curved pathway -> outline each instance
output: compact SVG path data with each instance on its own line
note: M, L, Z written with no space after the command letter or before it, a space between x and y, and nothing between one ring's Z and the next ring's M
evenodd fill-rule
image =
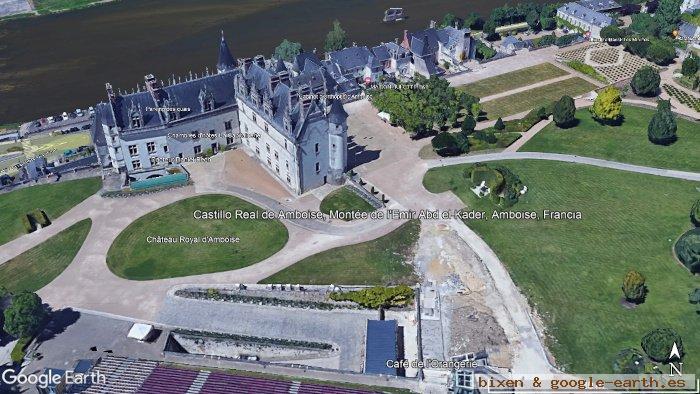
M429 168L445 166L457 164L482 162L486 161L531 159L557 161L584 164L619 170L660 176L695 181L700 181L700 173L689 172L641 166L582 156L555 153L533 152L501 152L497 153L429 160L426 161Z

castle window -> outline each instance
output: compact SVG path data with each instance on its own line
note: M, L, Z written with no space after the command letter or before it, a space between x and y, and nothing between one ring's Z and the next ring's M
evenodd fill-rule
M192 133L191 131L191 136L193 140L195 140L199 139L199 133L197 131L193 131Z
M212 100L205 100L204 103L204 110L205 112L210 111L214 109L214 101Z
M198 146L194 146L194 153L195 155L200 154L202 150L201 145L196 145Z
M156 152L156 147L155 142L147 142L146 145L148 153L151 154Z
M268 157L267 160L268 165L272 165L271 159Z
M133 113L131 119L131 125L134 129L135 128L141 127L141 120L139 114L135 113Z
M150 160L150 165L153 167L158 165L158 158L154 157L151 157Z
M212 129L212 130L209 131L209 136L211 140L214 140L216 137L216 131Z
M289 163L290 162L286 161L286 169L289 169Z
M233 144L234 140L234 138L230 136L228 136L226 140L227 145Z
M137 145L130 145L128 146L129 154L132 156L138 155L138 149Z
M266 149L269 154L270 151L270 145L268 144L266 144Z
M232 121L228 120L230 121L225 121L224 124L225 130L232 130Z
M168 146L166 145L162 147L164 148L163 149L165 153L168 153Z
M248 125L246 124L245 123L244 128L244 129L247 134L248 130Z
M258 147L256 147L255 150L258 155L260 155L260 151Z
M277 173L279 174L280 170L279 172L279 167L277 164L275 167Z
M316 143L315 146L315 153L318 154L319 154L320 150L320 146L319 143Z
M264 128L265 132L269 132L268 128L268 124L266 123L264 123Z
M315 168L317 174L320 173L320 164L321 163L317 162L316 161Z
M286 179L289 184L291 184L291 180L289 176L288 175Z
M287 143L286 139L284 144L285 150L288 149Z
M253 121L256 122L257 122L257 117L255 113L253 113L252 116Z
M278 152L276 151L274 151L274 155L276 160L280 159L279 158Z
M132 161L132 166L134 170L140 169L141 167L140 161L139 160L136 160Z

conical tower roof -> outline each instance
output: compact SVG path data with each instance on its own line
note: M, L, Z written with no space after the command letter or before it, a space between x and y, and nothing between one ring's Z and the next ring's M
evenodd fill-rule
M217 71L222 72L229 71L234 69L236 65L235 60L227 44L222 30L221 34L221 38L217 66Z
M344 109L341 101L337 99L333 99L331 103L330 110L328 114L328 118L329 122L340 125L344 123L348 117L347 113Z

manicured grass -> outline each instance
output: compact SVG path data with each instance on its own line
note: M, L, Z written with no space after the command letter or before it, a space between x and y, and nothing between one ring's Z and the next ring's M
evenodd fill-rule
M24 291L36 292L47 285L68 267L80 249L89 232L91 225L91 219L85 219L64 230L37 246L0 265L0 283L13 293Z
M29 139L28 149L26 153L31 155L29 156L44 155L51 157L57 155L61 155L65 150L77 148L77 147L90 144L91 140L89 132L74 132L76 133L64 134L58 134L50 136L42 136Z
M32 338L30 337L20 337L11 352L11 359L14 363L18 364L22 363L24 359L26 354L25 352L27 345L31 342Z
M25 188L4 194L0 194L0 242L0 246L25 233L20 217L33 209L44 210L52 221L99 190L102 184L100 178L88 178L72 181L68 181Z
M328 214L332 211L347 212L370 212L375 211L374 207L347 187L347 185L334 191L327 195L321 202L320 209L323 213Z
M489 220L473 220L467 222L493 249L508 268L513 279L545 321L551 339L547 342L559 365L570 371L584 373L610 373L614 356L621 348L639 347L642 336L655 327L672 327L680 333L687 354L684 359L687 373L700 373L700 335L695 307L688 302L688 293L700 284L700 278L694 278L673 259L672 246L676 239L690 227L688 211L698 196L699 183L575 164L527 160L501 162L521 178L529 190L512 209L516 211L536 211L542 218L542 209L582 211L582 220L490 220L494 207L489 199L478 199L469 189L462 175L467 165L438 168L428 171L423 184L432 192L453 191L471 209L485 211ZM645 275L649 293L645 303L630 311L620 305L622 280L628 269L635 269Z
M371 241L358 244L334 248L306 258L283 270L261 281L260 283L291 283L324 285L329 284L364 285L379 285L410 284L415 283L417 279L409 262L413 257L414 246L418 239L420 230L420 222L415 219L404 224L389 234Z
M496 119L499 117L504 117L547 105L553 101L559 99L564 95L568 95L574 97L596 89L596 86L581 78L577 77L573 77L559 82L549 84L504 97L497 99L484 102L482 108L486 112L489 119Z
M498 132L493 134L497 137L497 142L493 143L489 143L485 141L477 139L471 134L468 138L470 144L469 148L469 152L492 151L499 151L511 145L521 137L521 133L511 132ZM431 144L429 143L423 146L419 152L419 157L422 159L435 159L441 157L434 150ZM467 155L465 153L459 156Z
M265 210L233 196L223 195L204 195L179 201L150 213L138 219L128 226L116 239L110 247L107 257L107 264L112 272L123 278L135 280L147 280L177 277L233 270L251 265L266 259L282 249L288 239L287 229L280 221L273 219L253 218L255 219L236 218L236 211L262 214ZM193 243L179 242L181 237L239 237L241 242L233 243L217 243L205 242ZM198 210L204 212L221 210L231 212L233 218L227 219L196 220L193 213ZM165 243L149 242L147 237L176 237L177 243Z
M700 123L678 118L678 140L670 146L653 145L647 138L647 125L655 110L631 106L623 106L624 122L619 126L602 125L593 119L588 109L579 109L575 115L579 121L577 126L566 129L561 129L552 123L538 133L522 147L519 151L555 152L593 157L634 164L663 168L700 172Z
M484 79L465 85L458 88L478 97L484 97L523 87L532 84L566 75L567 72L549 63L544 63L533 66L502 74Z

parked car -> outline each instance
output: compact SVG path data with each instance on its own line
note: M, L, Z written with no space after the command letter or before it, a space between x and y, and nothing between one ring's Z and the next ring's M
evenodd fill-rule
M41 127L42 123L38 120L34 122L33 121L33 126L37 128Z
M85 114L82 109L77 109L73 112L79 117L81 117L85 115Z
M95 114L95 111L93 107L91 105L88 109L89 114L92 116Z
M68 131L72 132L76 132L80 130L78 127L73 127Z
M87 125L83 125L81 128L82 130L86 130L91 129L91 125L89 124L85 124Z
M51 124L55 122L55 120L53 116L49 116L47 119L48 124Z

